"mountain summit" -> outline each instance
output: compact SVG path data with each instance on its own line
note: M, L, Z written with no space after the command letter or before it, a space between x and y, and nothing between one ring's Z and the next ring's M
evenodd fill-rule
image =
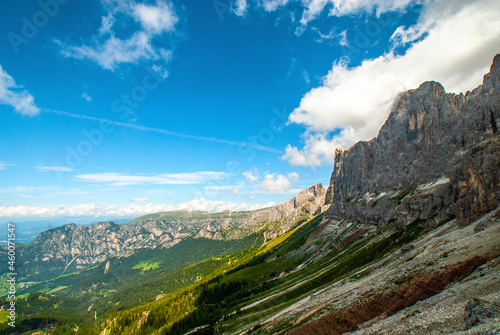
M438 220L451 216L465 218L492 210L498 205L500 197L498 185L500 168L498 126L500 118L500 53L494 57L490 72L484 76L483 85L465 94L446 93L441 84L436 82L425 82L418 88L400 94L394 102L391 113L375 139L356 143L348 150L337 149L334 168L330 183L330 193L327 198L332 205L327 214L331 217L342 218L381 225L393 222L404 225L418 217L423 218L434 217Z

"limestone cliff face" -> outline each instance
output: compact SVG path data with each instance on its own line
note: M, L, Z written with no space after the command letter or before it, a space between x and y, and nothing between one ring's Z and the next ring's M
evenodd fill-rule
M479 214L497 206L499 197L498 190L499 153L498 146L498 121L500 117L500 55L496 55L489 73L484 78L483 84L471 92L458 95L446 92L438 82L425 82L417 89L408 91L399 95L386 122L381 128L377 137L367 142L359 142L348 150L337 149L330 186L332 190L327 197L327 202L333 203L327 215L372 223L383 224L390 221L402 223L423 216L443 217L452 215L466 217Z
M188 210L153 214L140 217L126 224L118 225L112 222L103 222L87 226L71 224L40 233L22 252L20 265L34 275L44 272L55 271L59 273L79 270L105 261L111 257L126 257L138 249L168 248L187 238L206 238L220 240L242 238L256 232L263 232L266 239L273 238L290 229L300 220L309 218L325 209L325 190L321 184L317 184L307 189L303 190L287 203L272 207L246 212L234 212L210 213Z
M320 182L300 192L293 198L284 204L268 208L257 210L252 212L251 217L253 222L268 222L268 228L265 234L266 238L270 239L278 236L284 231L288 230L302 218L306 218L311 217L320 213L326 209L325 202L325 198L327 191Z

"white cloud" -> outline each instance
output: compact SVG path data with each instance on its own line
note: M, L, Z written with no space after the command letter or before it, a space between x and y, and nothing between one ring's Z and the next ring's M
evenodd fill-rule
M299 176L298 173L294 172L290 173L287 174L288 179L292 182L297 182L299 180Z
M315 40L316 42L321 43L328 41L331 43L333 43L346 47L349 45L347 38L347 30L343 30L342 32L338 33L333 29L327 34L323 34L318 28L314 27L310 29L318 33L318 37Z
M12 166L14 165L6 162L0 162L0 170L5 170L8 166Z
M214 197L221 196L226 194L233 195L239 195L242 187L241 186L231 185L224 185L220 186L217 185L213 186L205 186L204 189L204 195L208 195L210 197Z
M88 94L84 92L82 95L82 98L86 100L88 102L90 102L92 99Z
M147 61L165 77L168 72L164 69L171 58L171 51L156 46L154 42L155 37L166 32L174 32L176 24L179 20L170 1L158 0L155 5L139 3L133 0L124 0L120 1L102 0L104 7L107 11L107 15L102 17L98 34L91 39L91 43L79 46L69 45L56 41L61 48L61 54L66 57L70 57L78 59L88 59L97 63L105 69L114 71L120 64L127 63L134 64L143 61ZM141 28L131 33L129 37L116 37L114 30L115 24L131 26L130 21L140 22Z
M267 11L270 12L272 12L283 6L287 5L289 2L289 0L263 0L258 4L261 6Z
M332 5L329 14L335 16L342 16L356 14L363 12L370 12L368 13L376 12L377 15L392 11L398 11L403 10L411 4L425 3L425 0L328 0L327 2ZM316 0L316 2L321 2L321 0Z
M114 186L134 185L143 184L197 184L208 183L215 180L222 180L228 177L227 172L205 171L200 172L164 174L152 175L147 176L145 175L128 175L117 173L102 173L77 175L76 179L87 182L104 183L109 183Z
M272 173L266 172L263 180L259 183L259 176L257 176L257 170L255 169L252 171L243 172L242 174L246 179L247 184L256 184L251 187L255 187L257 193L296 193L297 190L291 189L292 185L298 181L299 177L298 173L294 172L288 173L286 176L282 174Z
M242 173L242 175L247 179L245 180L249 183L253 183L257 182L259 178L253 174L256 173L251 171L247 171Z
M145 202L150 201L151 198L149 197L135 197L137 198L133 198L132 201L135 202Z
M40 113L39 109L34 102L34 98L28 91L17 85L14 80L0 65L0 104L8 105L14 108L16 112L22 115L30 116L34 116Z
M40 167L35 167L36 170L44 172L50 171L61 172L70 172L75 170L69 167L59 166L38 166Z
M83 59L87 58L96 62L105 69L114 70L120 63L135 63L140 60L159 59L158 53L152 48L150 36L144 32L137 32L128 39L124 40L112 36L103 43L98 42L91 46L86 45L80 46L67 46L62 50L62 54L67 57L72 57L78 59Z
M139 21L144 28L156 34L168 31L173 31L176 23L178 22L178 18L172 7L172 5L164 2L159 1L156 6L147 5L143 4L137 4L133 6L133 14L135 18Z
M306 83L306 84L310 84L310 79L308 71L304 70L303 69L302 75L303 73L303 78Z
M245 203L237 203L229 202L218 200L217 201L211 200L207 200L204 198L198 198L185 203L178 206L179 209L190 209L203 211L210 212L220 212L226 210L236 211L249 210L253 210L273 206L277 203L273 202L270 202L266 204L258 204L252 205Z
M286 148L286 153L280 158L288 161L291 166L306 166L315 167L320 166L326 163L333 163L335 148L340 145L340 143L330 139L323 133L316 133L312 134L308 132L304 133L305 143L303 150L289 145Z
M343 30L339 35L340 39L339 41L339 45L346 47L349 46L349 43L347 39L347 30Z
M286 176L279 174L271 173L273 174L266 174L263 181L258 184L265 192L274 193L280 193L290 191L293 182L296 182L298 179L298 173L291 173Z
M322 12L327 11L329 16L334 16L339 17L349 15L357 15L363 13L374 13L378 16L388 12L405 10L409 5L424 3L430 0L256 0L251 2L254 8L263 9L268 12L273 12L283 9L289 5L298 5L302 13L299 21L300 25L296 29L296 34L301 35L305 30L308 24L318 18ZM248 12L248 5L246 0L234 0L235 14L241 16ZM293 10L290 12L291 21L295 23L295 14ZM244 3L245 10L240 10L240 3ZM290 10L284 9L288 12Z
M406 43L416 40L404 54L400 56L392 52L374 59L366 60L358 67L349 68L345 61L335 62L331 71L324 77L322 86L312 89L302 99L298 108L293 111L289 118L290 122L304 125L308 130L305 135L305 145L302 150L288 145L283 159L287 159L292 165L317 166L327 162L332 163L333 151L336 146L348 147L360 140L368 140L376 135L388 116L393 101L399 92L418 87L424 81L431 80L440 81L448 92L464 92L472 89L481 83L483 74L487 73L493 57L499 51L500 39L500 3L494 0L449 2L444 0L439 0L428 4L424 9L415 28L400 28L393 38ZM329 141L327 134L337 129L336 133Z
M296 33L298 35L300 35L309 22L313 20L322 12L325 7L331 0L311 0L305 1L303 0L302 2L305 8L303 11L300 21L301 26L297 28Z
M150 203L142 205L106 205L98 203L86 204L82 204L71 206L55 206L43 207L27 206L5 207L0 207L0 217L16 218L25 217L43 217L66 216L123 217L138 216L146 214L168 211L179 209L188 209L205 211L210 212L218 212L226 210L253 210L270 206L274 206L275 202L271 202L264 204L257 204L237 203L222 201L215 201L198 198L176 206Z
M108 34L112 32L112 27L114 24L114 17L112 13L109 13L108 15L101 18L101 26L99 29L99 34L102 35Z
M244 16L246 12L247 8L248 5L246 0L236 0L233 10L236 15L239 16Z

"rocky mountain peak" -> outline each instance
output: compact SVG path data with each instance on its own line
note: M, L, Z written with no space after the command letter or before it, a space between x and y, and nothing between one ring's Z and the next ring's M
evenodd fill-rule
M324 200L325 194L326 191L321 183L317 183L309 188L301 191L293 198L289 202L293 203L295 208L298 208L303 205L312 201L314 202L317 198L320 202Z
M447 93L440 83L431 81L423 83L416 89L401 93L394 102L389 116L375 139L358 142L347 151L337 150L330 186L333 190L333 197L327 197L327 201L333 202L328 214L339 217L351 217L366 222L382 222L395 221L398 211L408 220L417 215L434 215L446 207L447 213L441 212L442 216L483 211L495 205L500 196L495 193L494 181L485 170L490 169L498 171L499 153L494 152L498 141L491 140L498 137L498 121L500 117L500 53L494 57L490 73L486 74L482 85L465 95ZM402 199L426 193L426 198L398 205L406 208L394 209ZM432 191L443 189L439 195L435 195L430 199L425 185L435 185ZM466 201L466 192L460 187L470 188L477 196ZM470 206L476 209L471 212L457 207ZM481 204L472 204L480 200ZM472 162L479 159L484 161Z
M490 68L490 72L484 76L482 89L485 93L492 94L494 91L499 89L500 85L500 54L497 54L494 58L493 62ZM498 99L496 103L500 102Z
M494 56L493 62L490 68L490 73L494 73L496 74L500 73L500 54L498 54Z

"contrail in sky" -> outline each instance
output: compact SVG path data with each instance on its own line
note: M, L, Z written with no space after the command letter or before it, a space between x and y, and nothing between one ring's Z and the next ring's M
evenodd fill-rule
M282 155L284 152L270 147L254 143L233 141L209 137L186 134L176 132L157 128L149 127L122 122L90 116L78 114L75 114L63 111L44 108L41 108L41 111L67 116L74 118L100 122L105 122L110 123L116 126L149 132L154 132L177 137L203 141L207 141L241 147L246 147L255 149L260 151L264 151Z

